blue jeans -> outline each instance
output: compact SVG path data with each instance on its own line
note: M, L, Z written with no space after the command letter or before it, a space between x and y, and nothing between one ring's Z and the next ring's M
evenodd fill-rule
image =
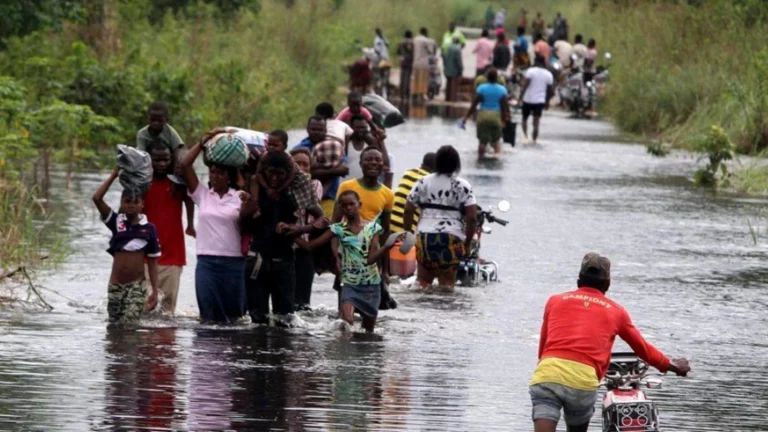
M245 275L245 259L241 257L234 257L199 255L197 259L197 264L195 274L195 282L196 294L201 320L210 322L229 323L236 321L244 315L246 310Z

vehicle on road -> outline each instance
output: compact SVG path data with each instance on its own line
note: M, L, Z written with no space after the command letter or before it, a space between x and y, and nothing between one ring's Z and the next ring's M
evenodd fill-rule
M504 212L509 211L511 205L508 201L504 200L499 202L497 207L490 206L488 210L478 209L478 220L476 233L467 257L459 264L457 274L457 283L463 287L474 287L484 283L499 281L499 267L496 262L485 260L480 257L480 253L481 239L484 234L492 234L492 229L485 223L496 223L502 226L506 226L508 221L496 217L493 213L494 209Z
M639 358L635 353L612 353L611 360L606 376L602 379L601 386L607 389L602 401L602 432L660 432L658 407L655 402L649 399L645 393L644 389L657 389L662 387L661 373L648 373L649 365Z

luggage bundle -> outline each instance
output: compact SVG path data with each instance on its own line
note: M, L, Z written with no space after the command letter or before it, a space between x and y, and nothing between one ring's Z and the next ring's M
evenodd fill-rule
M247 162L249 155L248 147L242 138L234 133L226 132L220 133L214 136L204 144L204 149L205 163L208 165L214 164L240 168Z
M151 184L153 176L153 171L151 159L148 153L125 145L119 144L117 147L117 162L119 169L119 181L124 189L133 191L143 196L149 188Z

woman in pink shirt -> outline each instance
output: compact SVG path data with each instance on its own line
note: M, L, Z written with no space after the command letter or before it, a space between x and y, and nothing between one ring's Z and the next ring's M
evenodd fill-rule
M241 193L237 189L237 169L213 164L209 168L210 187L200 182L193 168L194 162L202 150L204 142L220 130L214 130L204 135L198 144L189 151L182 162L182 172L187 185L190 198L198 206L197 247L197 264L195 274L195 287L201 322L231 323L241 318L246 312L245 269L245 262L241 249L241 237L239 218L242 201Z
M482 32L481 38L477 40L475 47L472 52L476 54L476 76L483 75L491 62L493 55L494 44L489 39L489 32L485 28Z

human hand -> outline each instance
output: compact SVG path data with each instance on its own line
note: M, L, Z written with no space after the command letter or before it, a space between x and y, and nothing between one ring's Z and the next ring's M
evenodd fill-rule
M267 190L268 197L273 200L278 200L279 198L279 192L276 190L271 188Z
M287 223L283 222L279 222L276 226L276 232L279 234L284 234L288 232L292 229L293 226Z
M320 230L325 229L330 225L330 221L327 217L323 217L323 218L314 219L311 225L315 228Z
M466 130L466 118L462 119L458 122L458 127L463 130Z
M389 285L391 280L391 276L390 276L389 272L382 272L381 277L382 281L386 284L384 285Z
M685 377L691 370L691 368L688 360L684 358L677 359L672 359L668 367L668 371L674 372L677 376L681 376Z
M239 191L239 196L242 202L247 202L250 200L251 196L248 192L244 191Z
M145 312L149 312L153 311L156 307L158 302L158 298L156 289L153 286L153 293L146 299L145 306Z
M196 238L196 229L192 226L188 226L185 231L185 234L191 237Z

